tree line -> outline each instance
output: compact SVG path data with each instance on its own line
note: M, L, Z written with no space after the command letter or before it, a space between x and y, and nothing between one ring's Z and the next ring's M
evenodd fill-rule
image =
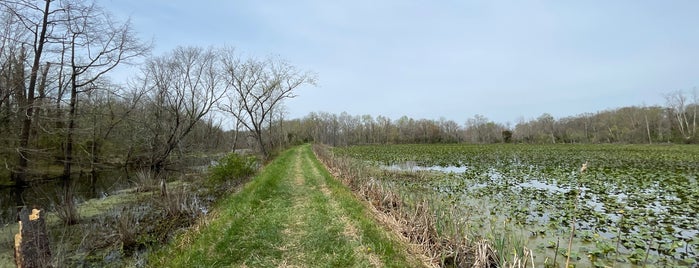
M404 116L395 121L383 116L336 114L322 112L312 113L303 118L289 121L285 131L290 141L301 142L315 141L336 146L363 144L434 143L457 143L461 142L476 143L635 143L639 144L666 143L699 143L697 132L697 112L699 104L696 92L675 91L665 95L668 106L634 106L577 115L557 119L546 113L534 119L526 120L522 119L514 126L495 122L482 115L475 115L462 124L443 118L437 120L415 119Z
M244 58L231 47L179 47L161 55L151 55L152 45L138 39L130 21L118 21L107 11L89 0L5 0L0 3L0 134L0 179L10 178L12 184L20 188L50 172L64 182L66 204L73 202L70 193L71 175L85 171L93 176L103 167L145 168L159 174L166 169L177 166L177 160L194 153L235 150L235 144L248 141L267 158L275 149L268 141L270 126L283 117L283 100L295 97L294 89L305 84L314 84L316 75L301 70L279 57ZM135 74L125 82L116 83L110 77L119 66L130 66ZM246 132L245 138L237 142L238 132ZM233 122L230 130L224 130L224 122Z

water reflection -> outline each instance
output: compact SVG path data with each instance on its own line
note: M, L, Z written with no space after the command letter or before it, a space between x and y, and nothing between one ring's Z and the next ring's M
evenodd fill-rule
M17 196L19 193L22 203L29 206L35 206L52 209L55 205L54 202L60 199L63 193L62 184L62 180L47 180L31 183L29 187L24 188L8 187L4 187L0 188L0 224L4 224L16 221L17 213ZM96 178L92 179L90 175L75 176L72 180L72 184L76 203L80 203L93 198L102 198L112 194L117 191L127 188L130 184L126 173L122 170L112 170L98 173Z
M422 166L413 161L407 161L405 162L389 165L382 165L381 168L386 170L393 171L435 171L449 173L462 173L469 169L465 166Z

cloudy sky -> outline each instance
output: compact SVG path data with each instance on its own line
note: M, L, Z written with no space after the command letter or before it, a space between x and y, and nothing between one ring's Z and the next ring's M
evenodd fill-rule
M159 0L97 0L100 4L122 19L130 17L141 38L155 41L155 56L180 45L233 46L242 54L258 57L277 55L303 69L318 73L319 86L299 88L299 97L286 103L290 117L302 117L313 111L340 113L382 115L395 119L405 115L416 118L436 119L443 117L462 123L477 113L501 123L516 123L519 118L532 119L546 112L557 118L624 106L664 104L663 94L676 90L690 90L699 85L699 1L477 1L361 0L345 1L305 0L287 1Z

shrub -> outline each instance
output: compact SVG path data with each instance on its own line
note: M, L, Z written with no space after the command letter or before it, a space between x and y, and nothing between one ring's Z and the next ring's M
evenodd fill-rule
M231 180L238 180L253 175L257 169L258 165L258 161L257 157L249 155L242 155L235 153L231 153L221 159L217 165L211 167L211 181L220 182Z

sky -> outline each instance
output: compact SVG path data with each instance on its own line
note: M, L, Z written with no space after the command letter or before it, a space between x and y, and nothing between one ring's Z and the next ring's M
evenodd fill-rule
M286 102L287 118L298 118L317 112L381 115L396 119L402 116L431 119L447 118L461 124L478 113L498 123L515 123L548 113L557 118L635 105L665 105L664 94L678 90L690 91L699 84L699 1L497 1L341 0L251 1L197 0L96 0L119 19L130 19L142 39L154 41L153 55L159 55L179 46L234 46L239 53L252 57L279 56L301 69L317 74L319 85L298 87L298 97Z

